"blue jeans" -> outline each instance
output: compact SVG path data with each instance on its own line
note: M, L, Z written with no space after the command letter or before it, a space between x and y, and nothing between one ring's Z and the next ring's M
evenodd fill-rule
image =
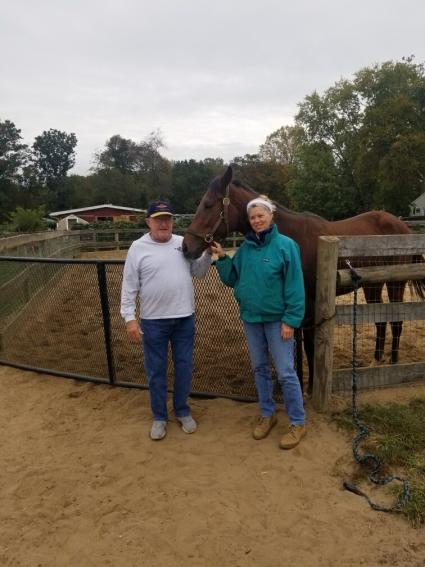
M163 319L141 319L141 325L143 332L144 362L149 386L151 407L154 420L167 420L167 382L168 344L171 343L171 348L174 370L173 404L175 417L184 417L190 415L190 409L188 403L188 399L191 389L193 361L193 351L195 331L195 322L194 315L187 317Z
M278 380L282 390L285 409L291 424L299 425L305 423L305 417L301 387L294 366L294 339L283 340L280 333L281 329L281 322L259 323L247 323L243 321L244 329L249 349L251 362L254 371L255 381L262 417L269 417L276 412L276 404L273 398L273 384L269 358L270 351L278 376Z

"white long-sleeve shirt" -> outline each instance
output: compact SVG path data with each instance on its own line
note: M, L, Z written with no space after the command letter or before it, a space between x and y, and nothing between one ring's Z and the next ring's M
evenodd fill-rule
M123 280L121 294L121 314L126 322L137 319L136 314L136 300L138 293L140 297L141 318L152 319L175 318L189 316L194 313L194 293L192 281L192 275L201 278L205 275L211 263L211 255L205 252L199 259L191 261L185 258L182 251L183 236L172 235L169 241L162 243L154 241L148 233L144 236L133 242L129 249L124 268Z

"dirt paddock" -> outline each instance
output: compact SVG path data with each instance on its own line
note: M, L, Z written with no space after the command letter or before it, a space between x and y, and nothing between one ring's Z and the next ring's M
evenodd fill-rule
M338 430L328 417L315 413L307 399L308 435L301 445L289 453L278 450L278 441L288 422L280 410L278 425L266 440L256 443L250 435L257 416L257 405L221 399L191 400L193 413L199 422L198 433L185 436L171 415L167 438L157 444L149 440L150 414L148 392L86 383L0 366L0 392L2 403L0 426L2 505L0 511L0 565L19 567L105 566L122 567L289 567L391 566L422 567L425 563L425 543L422 530L413 529L401 516L373 512L365 500L343 490L341 483L359 469L352 459L351 436ZM72 286L63 278L18 327L12 345L3 345L16 360L58 369L58 360L78 374L90 366L96 376L105 372L102 319L96 306L97 282L95 278L72 277ZM202 341L202 360L195 359L195 383L235 393L247 379L247 355L240 357L241 340L224 340L236 334L229 322L229 305L220 294L219 310L212 311L205 301L200 309L209 325ZM111 301L118 375L129 380L143 372L135 350L127 343L118 311L119 276ZM404 401L425 393L425 384L361 393L361 401ZM402 361L422 360L425 329L419 327L403 335ZM346 343L337 344L336 358L342 366L350 362L350 335L346 330ZM376 500L389 504L393 500L388 488L374 489L366 484L362 487ZM368 365L373 339L373 326L360 344L361 361ZM232 383L222 379L223 368L235 359L239 361ZM333 398L334 407L341 408L349 402L347 398ZM212 303L217 293L212 287L207 290ZM210 378L205 372L208 368L215 369Z
M402 517L372 511L365 500L343 490L341 481L355 471L349 435L339 431L325 416L316 414L306 401L309 418L308 435L299 447L286 453L278 449L278 441L287 421L280 411L278 425L267 439L256 443L250 433L257 414L256 404L244 404L221 399L192 400L193 415L199 420L199 432L186 436L171 418L167 438L154 444L148 437L150 419L147 392L94 385L0 366L0 393L2 404L0 423L2 505L0 509L0 565L18 567L98 566L131 567L218 566L257 567L298 566L308 567L373 566L422 567L425 562L425 543L422 530L412 529ZM406 400L415 395L425 395L425 384L361 394L361 400ZM380 488L372 493L379 501L391 499L386 489Z

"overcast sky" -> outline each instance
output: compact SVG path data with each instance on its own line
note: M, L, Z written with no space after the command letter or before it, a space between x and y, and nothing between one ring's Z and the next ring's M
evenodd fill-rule
M51 128L75 133L78 140L75 173L87 174L95 152L102 149L107 139L116 133L137 142L159 129L167 146L162 154L171 159L221 157L225 160L257 151L268 135L283 125L291 124L301 101L315 89L321 93L342 78L350 79L360 68L414 54L416 62L425 62L425 0L207 0L0 0L0 120L11 120L20 129L25 142L32 145L34 137Z

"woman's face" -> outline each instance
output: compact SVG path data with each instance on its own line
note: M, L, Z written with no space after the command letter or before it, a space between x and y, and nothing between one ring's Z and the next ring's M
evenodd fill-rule
M254 206L249 209L248 214L248 218L251 226L254 231L258 234L258 233L268 229L272 223L273 219L273 214L263 207L261 206Z

